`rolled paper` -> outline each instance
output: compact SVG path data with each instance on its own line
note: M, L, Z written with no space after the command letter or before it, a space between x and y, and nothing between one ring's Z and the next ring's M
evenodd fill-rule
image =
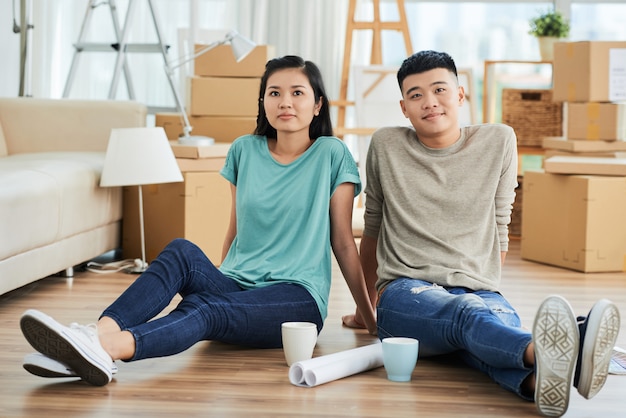
M335 353L306 360L294 363L290 368L289 373L289 378L291 383L297 386L306 387L312 387L359 373L383 366L382 344L379 342L374 344Z

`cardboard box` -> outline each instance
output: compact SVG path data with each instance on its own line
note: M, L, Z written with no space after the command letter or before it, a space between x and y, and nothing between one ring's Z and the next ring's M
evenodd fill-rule
M219 45L194 59L194 74L200 76L239 77L262 77L267 61L275 57L275 47L268 45L258 45L245 57L240 62L236 62L232 49L230 45ZM196 53L208 45L203 44L196 44L195 49Z
M202 146L186 145L180 144L175 141L169 141L175 157L178 159L218 159L223 161L230 147L230 143L224 144L217 144L206 146Z
M584 272L597 272L626 271L626 224L623 220L626 209L626 177L615 177L551 174L538 171L534 172L525 172L523 187L522 233L521 238L521 258Z
M188 77L188 89L186 111L193 116L239 116L256 117L258 113L258 101L260 86L260 78L211 77L195 77Z
M611 103L589 102L587 103L568 103L567 110L567 139L599 140L605 140L610 141L617 140L622 141L626 140L626 103Z
M544 170L549 173L575 174L601 175L606 176L626 176L626 158L620 158L587 157L579 156L554 156L544 160Z
M557 42L554 47L553 78L553 101L582 102L593 102L622 101L626 100L626 42L596 41L582 41L580 42Z
M178 139L183 132L183 123L182 118L180 113L172 112L160 112L155 114L155 127L162 127L164 130L168 139L173 140Z
M556 156L566 156L573 157L578 156L600 158L626 158L626 152L613 151L599 152L575 152L559 150L550 149L546 149L544 152L544 157L545 159Z
M149 262L153 261L166 245L175 238L185 238L197 244L216 266L221 263L222 247L230 218L231 196L229 183L218 172L183 172L184 182L143 186L144 227L145 233L146 259ZM122 250L125 258L141 258L138 199L138 187L123 187L124 208Z
M143 201L146 261L152 262L166 245L175 238L185 238L197 244L216 266L221 263L223 241L230 221L231 199L230 183L217 172L223 167L228 146L217 146L210 157L194 159L190 158L176 158L183 173L184 182L143 186ZM124 258L141 258L138 187L123 187L123 198L122 250ZM196 171L188 171L180 163L195 162Z
M244 135L253 133L256 128L256 116L192 116L188 116L191 125L193 128L192 135L198 135L212 137L216 143L231 143L237 138ZM163 127L166 133L167 138L171 140L177 140L183 133L183 123L179 113L167 112L155 114L155 126Z
M603 152L626 151L626 142L622 141L607 141L601 140L597 141L579 140L571 140L560 137L544 137L542 144L543 148L574 152Z

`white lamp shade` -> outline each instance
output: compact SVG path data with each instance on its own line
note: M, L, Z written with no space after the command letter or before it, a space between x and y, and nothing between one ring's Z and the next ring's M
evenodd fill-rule
M235 31L232 31L227 38L231 36L230 41L230 45L237 63L238 62L244 59L256 46L254 42Z
M100 186L105 187L155 184L177 182L183 181L183 177L165 133L162 127L153 128L132 128L112 129L108 145L101 177Z

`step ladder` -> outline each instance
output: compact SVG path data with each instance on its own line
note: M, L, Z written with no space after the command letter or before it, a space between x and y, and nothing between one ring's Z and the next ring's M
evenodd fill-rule
M168 51L169 47L164 41L160 24L152 0L147 0L157 37L158 43L127 43L129 30L135 14L136 0L128 0L128 6L123 26L120 26L120 20L118 14L118 8L115 0L89 0L85 16L83 20L77 41L74 45L75 50L63 93L64 99L69 96L75 77L80 57L83 52L115 52L117 55L108 97L110 99L115 99L122 71L125 79L129 98L135 101L135 94L130 71L125 54L134 52L149 53L160 53L163 58L165 65L169 67ZM96 43L84 41L86 33L93 18L94 9L101 6L109 6L116 40L111 43Z
M402 33L406 51L406 56L410 56L413 52L410 38L410 34L404 6L404 0L396 0L399 19L398 21L381 21L380 10L380 0L372 0L373 6L373 21L356 21L356 8L358 0L350 0L349 4L344 51L339 99L330 103L338 107L337 112L336 135L342 138L344 134L364 134L357 128L345 128L346 108L355 105L355 101L349 101L347 97L348 93L349 80L350 74L353 32L357 30L370 30L373 32L370 65L382 65L382 31L389 30L398 31Z

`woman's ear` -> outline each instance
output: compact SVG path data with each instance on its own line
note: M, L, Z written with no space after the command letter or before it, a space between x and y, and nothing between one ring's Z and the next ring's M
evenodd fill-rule
M323 105L323 103L324 97L320 96L320 97L314 108L314 115L317 116L319 115L321 108Z

